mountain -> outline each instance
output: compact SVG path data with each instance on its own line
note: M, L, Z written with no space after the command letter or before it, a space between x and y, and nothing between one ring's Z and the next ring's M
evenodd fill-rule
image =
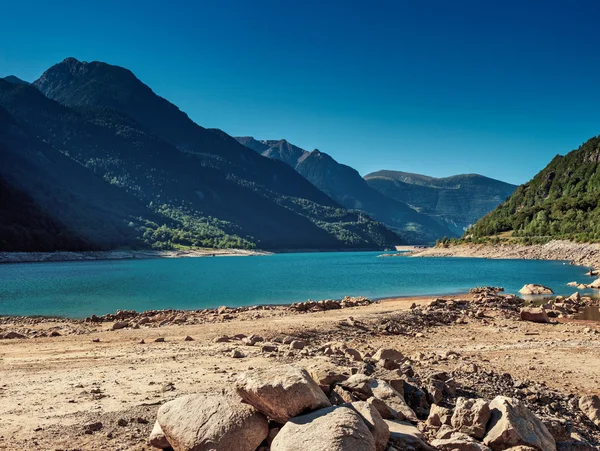
M364 178L371 187L391 198L406 203L418 211L435 217L447 224L455 233L462 234L466 228L474 223L496 207L515 191L517 186L476 174L465 174L442 178L435 178L423 175L396 171L383 170L368 174Z
M28 85L29 83L15 76L11 75L3 78L1 79L11 83L19 84L23 84Z
M81 203L74 203L67 215L69 224L63 225L75 236L83 233L77 218L111 217L113 227L126 225L128 234L116 233L105 239L87 234L84 241L89 248L112 248L124 245L161 248L177 246L286 248L295 249L379 248L398 243L399 237L369 218L359 222L359 215L345 209L282 162L261 157L221 131L205 129L195 124L176 107L158 96L126 69L101 63L82 63L70 58L48 70L32 85L16 84L0 80L0 104L28 137L43 145L46 152L57 156L56 168L51 167L36 180L19 163L10 184L28 188L22 191L55 221L66 222L52 202L69 205L71 192L78 194L79 187L55 190L52 199L46 199L40 194L52 173L61 174L58 182L65 183L74 164L83 187L88 179L91 187L99 181L129 203L102 203L104 188L98 188L98 200L81 209ZM11 148L13 153L19 153L19 143ZM85 201L88 191L81 190L81 198ZM28 250L36 247L33 241L25 246Z
M152 220L153 216L142 203L96 176L87 169L38 139L24 127L4 108L0 107L0 157L2 161L0 168L0 249L7 251L39 251L104 249L134 244L136 240L134 227L140 225L138 218L144 215ZM7 83L0 80L0 89Z
M427 215L419 213L402 201L398 201L388 197L369 186L356 170L348 166L339 163L327 154L316 150L309 152L298 147L284 140L269 140L259 141L251 137L237 137L238 141L261 155L285 162L312 183L346 208L361 211L386 225L393 230L399 233L408 243L428 243L444 236L457 236L449 228Z
M528 182L518 187L512 196L490 213L477 222L467 233L475 238L487 237L504 232L512 232L512 236L523 237L526 242L542 242L552 238L559 238L583 241L600 241L600 137L594 137L564 156L556 155L547 166Z

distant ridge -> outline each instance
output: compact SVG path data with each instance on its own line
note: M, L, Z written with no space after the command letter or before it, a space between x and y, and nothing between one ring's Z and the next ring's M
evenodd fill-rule
M444 236L458 236L451 229L436 219L418 212L403 201L398 201L388 197L369 186L356 170L348 166L339 163L329 155L316 149L310 152L293 145L284 139L278 140L259 140L247 136L235 138L241 143L254 150L264 156L287 163L317 187L322 190L346 208L361 211L386 225L401 235L410 243L430 243Z
M26 85L31 84L13 75L9 75L9 76L3 78L5 81L16 84L22 84Z
M450 226L456 234L462 234L466 228L474 223L501 203L514 192L517 186L477 174L463 174L440 178L399 171L383 170L367 174L364 178L371 187L396 200L405 202L419 211L440 219Z

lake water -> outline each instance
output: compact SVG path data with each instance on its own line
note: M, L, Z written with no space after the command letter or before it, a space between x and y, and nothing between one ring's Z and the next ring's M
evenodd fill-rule
M586 268L553 261L468 259L464 258L414 258L406 257L378 258L379 252L344 252L340 253L304 253L263 256L76 262L14 264L0 265L0 315L43 315L81 317L110 313L120 309L144 310L170 308L177 309L213 308L221 305L234 306L290 303L310 299L339 299L346 295L361 295L373 298L433 294L451 294L465 292L471 287L485 285L504 286L507 292L515 293L526 283L537 283L549 286L558 294L569 295L575 290L565 285L571 281L588 282L592 279L585 274Z

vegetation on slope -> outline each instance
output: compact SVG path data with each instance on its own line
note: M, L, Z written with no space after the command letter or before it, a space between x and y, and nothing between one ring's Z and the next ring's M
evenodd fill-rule
M510 235L527 243L538 242L545 242L551 239L566 239L578 241L595 242L600 241L600 137L594 137L575 150L564 156L557 156L529 182L518 187L514 194L495 210L481 219L465 235L465 239L480 240L495 236Z

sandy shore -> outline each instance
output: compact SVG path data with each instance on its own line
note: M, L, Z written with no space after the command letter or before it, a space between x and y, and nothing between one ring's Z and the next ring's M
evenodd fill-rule
M578 265L600 268L600 244L594 243L577 243L561 240L555 240L543 245L520 245L510 244L488 245L465 244L444 248L431 248L413 251L411 255L417 257L474 257L500 259L527 259L550 260L562 260L571 261Z
M304 367L332 362L341 371L349 371L359 363L324 356L315 351L326 342L356 349L364 355L382 346L396 348L411 357L416 372L450 371L465 389L479 388L483 396L494 396L499 387L484 381L495 380L491 374L510 374L514 380L530 380L566 394L599 393L600 387L600 337L598 324L568 321L552 325L520 321L502 311L488 310L479 318L466 316L458 321L437 324L423 323L396 335L386 332L383 327L417 306L425 306L432 301L431 297L393 299L365 306L311 313L290 312L286 307L250 310L233 315L222 312L203 324L172 324L150 328L112 330L113 323L76 323L65 320L50 320L36 323L24 318L0 324L4 330L24 325L58 334L41 338L0 340L0 449L91 449L150 450L146 440L159 406L166 401L185 394L218 390L230 385L238 373L249 369L293 362ZM266 353L258 346L245 346L240 342L214 343L215 336L256 333L272 343L287 335L306 341L307 351ZM92 421L102 423L102 430L85 434L84 425ZM463 372L464 367L477 368L484 372L483 385L472 372ZM231 358L233 349L241 350L245 358ZM448 357L451 350L460 357ZM452 298L470 298L463 294ZM194 341L184 341L187 335Z
M126 250L104 251L68 252L64 251L58 252L0 252L0 263L56 262L67 261L119 260L136 259L177 258L236 256L251 256L268 255L272 252L238 249L194 249L196 250L166 251L152 250L132 251Z

